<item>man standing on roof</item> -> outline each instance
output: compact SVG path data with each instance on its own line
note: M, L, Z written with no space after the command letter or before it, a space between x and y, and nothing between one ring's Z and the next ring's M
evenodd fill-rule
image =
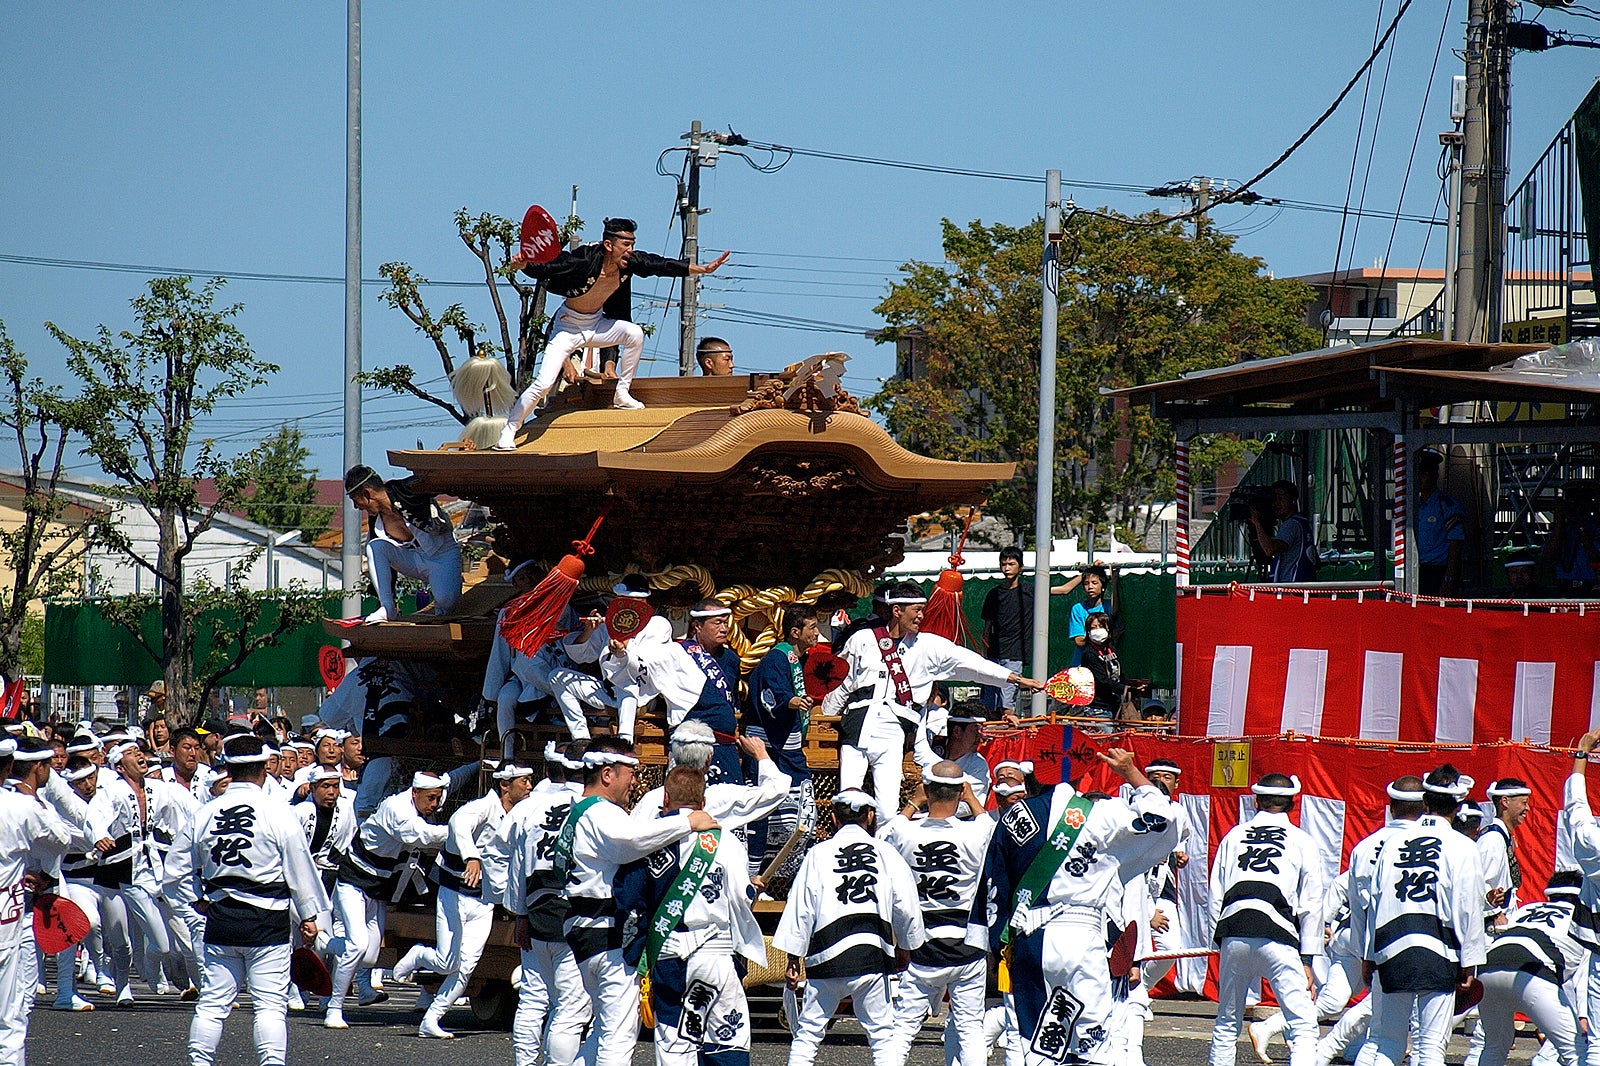
M393 582L397 573L425 581L433 597L435 616L448 614L460 599L462 588L462 556L450 521L433 497L413 490L411 478L384 481L373 468L356 464L345 473L345 491L357 509L367 515L369 538L365 553L369 573L379 601L379 609L366 617L367 623L398 619Z
M727 252L706 266L654 255L634 249L636 224L628 218L605 219L602 241L564 251L543 265L513 259L510 266L545 282L547 290L565 298L552 318L537 377L513 406L496 449L514 450L516 432L555 385L570 356L579 349L596 350L616 346L622 348L613 403L615 408L636 409L644 407L628 392L642 354L644 333L631 319L631 277L704 275L714 272L729 258Z

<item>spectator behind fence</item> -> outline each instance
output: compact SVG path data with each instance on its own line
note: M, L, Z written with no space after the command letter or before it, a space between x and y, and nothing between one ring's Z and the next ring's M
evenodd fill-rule
M1001 550L999 560L1002 581L987 593L981 609L985 654L990 660L1019 674L1031 656L1034 592L1032 584L1020 581L1023 562L1022 552L1014 545ZM1018 686L1008 684L997 688L986 686L982 689L984 706L990 709L1014 710Z
M1120 708L1125 687L1120 662L1111 641L1111 627L1109 617L1103 613L1088 615L1085 625L1087 643L1083 650L1082 665L1093 674L1095 686L1094 699L1084 711L1089 716L1110 722L1115 719Z
M1262 514L1253 507L1250 512L1250 520L1255 538L1262 552L1272 559L1270 579L1275 585L1310 581L1315 578L1316 562L1313 534L1309 519L1300 511L1298 489L1293 482L1281 480L1271 484L1272 498L1271 515L1276 521L1276 528L1269 534Z
M1595 593L1600 572L1600 519L1597 515L1593 490L1590 485L1568 484L1556 511L1550 534L1543 551L1543 559L1554 563L1556 589L1562 596L1587 596Z
M1440 488L1439 475L1443 457L1437 450L1423 449L1416 456L1416 499L1415 537L1418 551L1419 589L1423 595L1450 597L1460 593L1462 560L1466 539L1465 513L1460 504Z

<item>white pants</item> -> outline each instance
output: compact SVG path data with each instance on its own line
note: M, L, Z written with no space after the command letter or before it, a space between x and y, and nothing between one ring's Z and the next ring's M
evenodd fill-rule
M938 1010L947 992L950 1000L950 1024L955 1030L961 1066L987 1066L988 1050L984 1027L984 1004L988 963L985 957L959 966L928 966L913 962L899 980L899 994L895 1009L893 1061L902 1061L907 1055L925 1017Z
M602 684L596 677L568 666L559 666L550 671L547 682L548 690L561 710L566 726L575 740L587 739L590 733L584 707L599 709L617 706L617 701L607 695ZM633 719L631 715L626 722L618 721L619 734L631 737L633 732ZM636 701L631 708L636 712Z
M1373 1061L1378 1066L1397 1066L1404 1055L1407 1035L1412 1025L1413 1009L1416 1013L1417 1030L1411 1057L1416 1066L1444 1066L1444 1053L1453 1014L1454 990L1415 992L1406 991L1384 992L1381 975L1374 975L1371 995L1372 1009L1369 1032L1369 1045Z
M31 912L21 912L19 922L25 925L13 942L0 948L0 1066L24 1066L26 1059L26 1039L29 1016L33 1007L38 976L36 947L32 933ZM13 937L12 927L0 925L0 936Z
M1327 962L1314 1004L1317 1020L1321 1022L1332 1022L1340 1019L1354 990L1361 986L1361 961L1341 951L1324 956ZM1257 1024L1265 1029L1268 1041L1275 1035L1284 1031L1288 1024L1287 1016L1279 1009ZM1323 1056L1323 1043L1319 1039L1317 1053L1319 1058Z
M620 948L586 958L577 964L585 992L593 1003L597 1048L594 1066L631 1066L640 1023L639 1008L639 986L633 967L626 965ZM566 1065L550 1057L555 1066Z
M580 1062L580 1047L585 1029L592 1019L592 1006L570 948L564 941L533 940L530 949L521 953L521 975L518 1004L513 1024L514 1066L537 1066L543 1053L544 1061L554 1066L560 1066Z
M344 999L357 971L375 966L380 951L386 915L386 904L372 898L355 886L341 881L336 883L333 898L334 915L342 927L343 936L329 941L329 950L336 958L329 1009L342 1009Z
M563 304L552 319L548 344L544 350L536 380L519 397L507 420L512 427L520 427L555 385L568 358L580 348L593 351L610 347L621 348L617 369L617 389L626 391L635 375L642 353L644 334L638 324L606 318L602 312L580 313Z
M1099 1065L1113 1062L1112 1034L1113 1010L1108 954L1105 945L1105 916L1097 907L1067 911L1051 919L1038 933L1015 940L1012 959L1013 995L1027 1066L1055 1066L1076 1060Z
M1314 1066L1318 1033L1315 1007L1307 985L1304 967L1296 948L1261 938L1228 937L1221 943L1219 963L1219 1000L1210 1049L1210 1066L1233 1066L1236 1060L1240 1021L1249 989L1262 978L1268 982L1280 1004L1287 1024L1291 1066Z
M1548 979L1529 973L1510 971L1490 971L1479 975L1485 992L1478 1008L1480 1021L1473 1043L1481 1042L1482 1048L1477 1061L1480 1066L1504 1066L1515 1037L1514 1014L1523 1013L1554 1047L1561 1066L1578 1066L1576 1014L1563 988Z
M162 969L166 957L172 950L166 927L166 917L157 898L144 888L130 884L118 890L126 915L124 938L130 934L135 924L142 935L144 952L140 967L142 975L153 991L163 980ZM125 970L118 978L119 993L127 982L127 975Z
M91 885L65 880L61 884L61 893L82 910L89 922L89 932L81 943L56 955L57 969L57 993L55 1003L57 1007L64 1008L70 1005L77 993L76 958L80 951L90 952L90 945L100 927L99 897Z
M391 621L398 618L394 592L395 574L402 574L425 582L433 595L435 616L449 614L460 600L463 580L461 550L453 543L437 555L426 554L420 549L377 538L368 540L366 548L367 566L380 604Z
M189 1055L191 1066L211 1066L227 1020L241 986L247 986L251 995L256 1056L260 1066L283 1066L286 1060L287 1036L286 1020L291 948L289 944L254 947L221 946L207 943L203 947L205 975L189 1034Z
M828 1025L841 1002L847 997L852 999L854 1015L866 1031L874 1066L901 1066L903 1060L894 1057L894 1010L890 1000L888 977L881 974L869 974L856 978L808 978L805 983L797 1027L792 1034L788 1066L813 1066Z
M872 781L871 791L876 801L880 829L900 808L900 792L904 777L905 734L896 721L883 722L883 713L869 710L858 744L839 746L839 776L841 788L859 787L867 791L866 779L870 770Z
M464 989L482 955L493 924L494 906L446 887L440 887L437 892L436 913L436 946L416 945L410 951L416 966L446 977L426 1013L436 1024Z
M1006 993L1002 998L1002 1002L986 1009L983 1017L985 1058L987 1062L988 1051L998 1042L1004 1050L1005 1066L1023 1066L1023 1045L1018 1028L1014 1003L1010 994ZM947 1023L944 1034L945 1058L947 1066L955 1066L960 1060L960 1048L959 1039L952 1020Z

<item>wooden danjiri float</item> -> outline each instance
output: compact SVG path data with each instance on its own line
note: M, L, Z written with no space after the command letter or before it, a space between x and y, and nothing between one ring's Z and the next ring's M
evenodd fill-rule
M841 385L845 354L815 355L776 374L636 379L631 388L644 410L613 409L611 383L579 385L557 395L548 411L524 428L516 451L479 451L466 444L388 453L391 465L412 471L422 491L470 500L492 512L496 557L528 557L553 566L605 511L573 602L604 601L624 573L643 573L656 593L651 599L683 632L686 608L712 596L732 608L731 644L748 671L774 643L777 612L792 603L814 604L824 614L857 604L901 555L909 516L983 501L991 484L1012 478L1014 465L951 462L922 457L898 445ZM351 643L350 654L433 664L449 683L437 707L418 709L404 738L367 738L368 757L391 756L397 774L421 765L457 765L467 753L455 722L477 708L497 611L515 593L497 570L468 587L455 613L443 618L424 612L391 622L330 630ZM508 920L500 920L470 989L475 1011L483 1020L508 1018L515 998L508 979L519 962ZM658 705L642 708L634 735L642 760L640 792L659 783L666 762L664 718ZM824 800L837 787L837 721L817 714L810 729L806 755ZM434 939L432 908L391 907L385 952ZM518 725L516 742L523 759L541 767L544 742L567 737L558 712L546 724ZM769 932L782 904L757 904ZM603 718L592 722L596 735L615 728Z

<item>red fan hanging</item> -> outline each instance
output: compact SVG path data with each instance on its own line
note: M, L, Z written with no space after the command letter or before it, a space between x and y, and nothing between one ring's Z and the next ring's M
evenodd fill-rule
M965 646L971 646L971 641L962 604L963 578L958 568L964 564L962 553L970 526L977 512L969 509L955 553L948 557L948 567L939 574L924 610L921 632L930 633L943 637Z
M499 624L500 632L512 648L524 654L532 655L555 634L555 629L585 571L584 557L594 553L592 543L609 509L609 501L602 509L585 538L572 542L572 553L563 557L535 587L510 602L504 610Z

